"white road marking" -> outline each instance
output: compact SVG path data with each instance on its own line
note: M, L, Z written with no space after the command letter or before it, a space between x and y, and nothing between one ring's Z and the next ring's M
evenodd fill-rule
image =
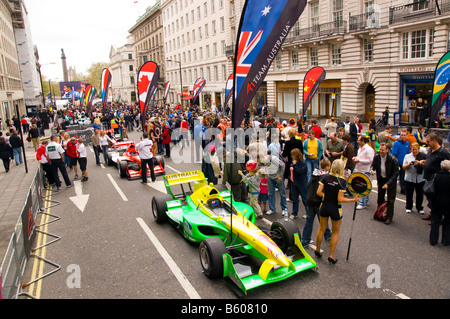
M166 165L164 166L176 172L177 173L181 173L181 172L171 167L171 166Z
M185 291L191 299L202 299L198 293L185 276L177 265L172 258L165 249L148 226L140 217L136 219L140 225L155 247L166 263L169 267L172 272Z
M123 200L124 201L128 201L127 197L125 195L117 184L113 178L110 174L107 174L108 177L115 188Z
M160 192L165 193L166 193L166 188L164 182L164 181L160 180L162 181L158 181L147 183L146 185Z
M78 180L79 181L73 181L76 196L71 197L69 198L78 208L82 212L84 212L86 206L89 199L89 194L83 194L82 187L82 182Z

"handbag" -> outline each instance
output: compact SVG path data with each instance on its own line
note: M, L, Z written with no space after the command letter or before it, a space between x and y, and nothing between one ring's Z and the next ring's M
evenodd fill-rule
M382 222L386 221L387 215L387 202L384 202L378 206L373 216L374 219L377 220L382 221Z
M426 181L423 187L423 193L427 196L431 196L435 191L435 187L434 180L436 175L435 173L432 177L432 179Z

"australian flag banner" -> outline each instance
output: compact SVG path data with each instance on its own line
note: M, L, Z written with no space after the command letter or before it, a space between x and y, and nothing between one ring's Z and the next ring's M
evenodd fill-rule
M110 69L104 68L101 75L101 87L102 101L103 109L105 112L106 108L108 95L108 92L112 77L111 72L108 70Z
M310 69L306 74L303 83L303 115L304 117L312 99L317 91L320 85L325 78L326 74L325 70L321 67L317 66Z
M203 78L198 78L194 84L193 93L193 101L195 101L200 94L206 83L206 80Z
M140 110L141 116L142 126L144 129L146 122L148 106L150 101L157 89L160 75L159 66L154 62L150 61L143 64L140 69L138 75L138 90Z
M240 127L246 111L253 98L256 94L266 75L272 63L285 40L290 30L294 25L302 13L308 0L246 0L243 10L237 35L235 54L234 76L234 95L232 111L232 125L234 129Z
M446 52L441 58L437 64L435 72L433 87L433 91L430 114L429 118L428 127L437 127L436 121L439 121L439 114L441 110L446 103L450 94L450 52Z

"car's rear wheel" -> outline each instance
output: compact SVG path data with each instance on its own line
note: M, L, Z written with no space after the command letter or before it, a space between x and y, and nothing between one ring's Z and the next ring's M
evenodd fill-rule
M167 220L168 217L166 213L167 211L167 206L166 202L174 199L169 195L163 195L161 196L154 196L152 199L152 205L151 203L152 213L154 218L156 222L161 223Z
M301 240L300 232L297 226L293 221L289 220L280 219L273 222L271 227L271 231L273 234L272 238L277 245L279 246L282 251L286 253L289 248L294 246L295 243L294 236L297 232Z
M201 264L205 275L210 278L219 278L223 277L224 270L222 257L227 251L225 246L222 240L218 237L211 237L205 239L200 243L199 250L199 255Z

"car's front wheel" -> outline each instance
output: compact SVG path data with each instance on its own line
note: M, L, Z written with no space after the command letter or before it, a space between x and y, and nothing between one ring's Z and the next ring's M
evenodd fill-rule
M127 161L119 161L118 166L119 170L119 174L121 178L126 178L130 177L128 175L127 168L128 164Z
M271 231L273 234L272 240L279 246L282 251L286 253L289 248L294 246L294 236L297 232L300 238L300 232L297 226L293 221L289 220L280 219L273 222L271 227Z
M219 278L223 277L224 270L222 255L228 252L222 240L218 237L211 237L205 239L200 243L199 250L199 255L201 264L205 275L210 278Z

